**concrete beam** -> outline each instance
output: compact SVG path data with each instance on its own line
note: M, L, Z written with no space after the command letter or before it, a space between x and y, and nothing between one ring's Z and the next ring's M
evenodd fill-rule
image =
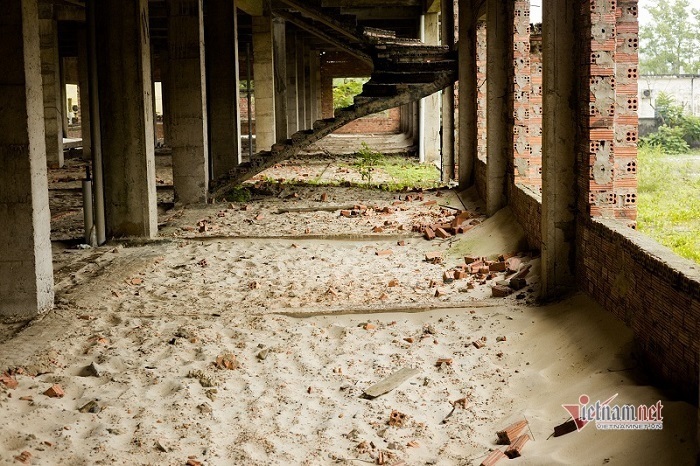
M575 286L575 221L576 185L575 170L577 141L576 136L576 113L570 102L576 102L577 64L575 54L571 52L576 49L575 22L578 17L574 2L565 0L555 0L543 3L543 148L542 173L542 287L541 292L543 297L554 297L560 292Z
M231 0L208 0L205 21L206 55L206 76L207 88L217 92L207 92L207 105L210 136L209 144L212 167L211 177L216 179L225 175L239 164L241 159L240 118L239 104L240 94L237 10Z
M254 16L264 16L264 4L263 0L235 0L235 6L243 11L249 15Z
M460 33L458 53L459 59L459 139L458 143L459 151L459 181L461 189L466 189L474 184L475 176L475 161L477 157L477 147L478 143L477 132L478 119L477 114L477 94L478 88L476 51L477 47L476 30L477 15L475 13L476 0L462 0L459 4L459 29Z
M135 236L148 238L157 236L157 207L154 152L150 46L148 30L142 26L148 19L148 1L101 0L95 4L97 39L97 61L102 149L104 170L106 231L107 237Z
M171 127L169 132L173 161L173 179L176 202L184 204L206 203L208 196L209 170L208 157L209 153L203 19L202 8L202 0L168 0L169 10L168 47L170 74L170 119Z
M37 0L11 0L4 3L0 21L0 60L3 64L3 70L0 74L0 100L3 104L3 110L0 114L0 212L0 223L4 226L0 231L0 321L17 321L31 318L52 307L54 297L49 204L44 129L44 108L42 89L38 7Z

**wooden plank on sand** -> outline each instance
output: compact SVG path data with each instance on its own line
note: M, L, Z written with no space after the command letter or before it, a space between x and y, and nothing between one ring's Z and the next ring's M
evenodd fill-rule
M368 388L363 395L364 398L373 399L391 391L409 379L417 375L420 371L416 369L408 368L403 368Z

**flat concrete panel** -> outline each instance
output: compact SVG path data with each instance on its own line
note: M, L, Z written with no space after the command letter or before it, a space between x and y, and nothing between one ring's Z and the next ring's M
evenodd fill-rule
M128 236L153 237L157 236L157 217L154 148L150 45L149 30L142 25L148 23L148 0L123 1L119 0L102 0L95 5L97 36L97 63L99 82L100 120L104 171L106 230L107 237L123 237ZM108 54L99 52L109 50Z
M37 0L11 0L3 5L3 11L0 15L0 60L3 64L3 71L0 75L0 100L3 104L3 110L0 114L0 212L0 223L5 226L0 231L0 321L13 321L31 318L53 306L54 293L46 160L46 149L39 32L39 16Z

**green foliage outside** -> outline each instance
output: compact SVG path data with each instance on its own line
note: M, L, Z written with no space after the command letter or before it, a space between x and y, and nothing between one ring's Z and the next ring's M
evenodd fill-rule
M647 9L650 13L651 21L648 25L643 25L640 29L640 70L642 74L666 75L689 74L697 74L700 70L700 55L696 52L700 47L700 9L691 6L698 6L697 0L648 0L640 2L640 7Z
M673 155L666 152L660 147L644 146L639 149L638 176L638 229L674 251L681 256L700 263L700 150L683 155Z
M362 92L363 84L367 82L370 78L343 78L339 79L334 79L333 96L333 105L335 110L351 106L354 101L354 97Z
M689 152L691 147L700 145L700 118L687 114L683 106L678 104L668 95L664 93L660 93L656 100L656 106L655 108L658 118L662 124L657 131L641 139L640 145L658 148L669 154L683 154Z

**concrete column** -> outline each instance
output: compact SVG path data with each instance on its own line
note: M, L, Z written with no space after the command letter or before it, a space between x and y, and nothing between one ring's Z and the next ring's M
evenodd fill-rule
M41 66L43 90L45 134L46 142L46 156L49 167L55 168L64 166L63 141L63 110L65 106L62 102L57 23L53 16L53 4L41 4L39 12L39 24L41 55Z
M284 142L289 137L288 130L287 69L286 36L286 24L284 20L279 18L273 18L272 22L273 40L274 82L275 92L274 96L275 102L275 120L276 142Z
M83 160L92 160L91 137L90 125L91 121L90 105L89 72L87 38L86 31L81 31L78 35L78 72L80 96L81 133L83 152Z
M252 17L253 33L254 78L256 145L257 152L269 150L276 141L275 102L274 98L275 92L272 21L270 16L256 16Z
M0 231L0 321L16 321L30 318L52 307L54 298L50 222L44 129L44 104L42 94L42 67L40 55L39 20L37 0L12 0L4 2L0 18L0 62L4 63L0 77L0 101L4 106L4 111L0 113L0 211L0 223L4 226Z
M311 86L311 119L312 123L322 118L322 104L321 81L321 71L320 56L318 50L311 50L309 59Z
M172 149L173 169L173 180L176 202L184 204L206 203L208 195L209 173L209 153L208 140L204 38L202 0L168 0L168 38L170 77L170 145Z
M311 71L311 50L308 42L306 42L303 49L304 61L305 89L305 103L306 125L307 128L313 128L314 117L313 104L312 106L313 98L312 89L313 87Z
M148 0L101 0L95 4L97 39L97 68L98 72L102 150L104 157L106 234L108 238L129 236L152 237L157 236L157 209L153 130L153 118L151 76L150 37L143 25L148 19Z
M513 28L509 23L508 8L512 8L511 3L498 0L487 0L487 77L488 81L487 102L487 158L486 207L487 215L492 215L506 205L506 187L508 159L509 150L512 145L512 126L509 122L508 105L509 96L512 90L508 80L509 73L508 69L512 64L509 46Z
M306 84L305 61L305 56L304 41L301 37L297 37L297 80L298 102L299 124L298 122L299 130L308 129L306 113L307 114Z
M289 136L300 130L299 123L299 105L297 75L297 36L296 32L288 30L286 40L286 54L287 76L287 118L288 128L287 132Z
M240 113L239 109L240 91L237 11L232 0L208 0L205 20L207 89L212 91L207 93L208 101L208 119L210 135L209 145L213 168L212 177L216 179L225 175L240 163L241 152L240 129Z
M572 51L576 49L575 23L578 18L575 2L564 0L553 0L543 3L543 149L542 198L542 297L552 297L562 290L573 286L575 269L574 259L575 243L575 192L576 188L575 167L577 142L576 137L576 114L570 102L576 102L576 87L578 83L576 69L577 63L575 55Z
M475 177L475 161L477 157L478 144L477 133L477 94L478 90L477 75L476 44L476 26L477 14L474 10L477 2L473 0L462 0L459 4L459 104L459 178L460 188L464 189L473 185Z
M455 179L455 101L454 86L449 86L442 91L442 139L441 143L442 149L442 180L445 182ZM441 26L442 44L454 48L455 39L454 0L441 0Z
M161 79L162 107L163 117L163 129L164 145L170 147L170 130L171 126L170 117L170 99L171 95L170 86L171 80L170 76L169 55L167 47L160 51L160 57L159 64Z
M441 144L440 135L440 111L441 93L437 92L420 100L421 110L421 125L422 130L419 142L419 151L421 162L430 163L438 165L441 159L440 148ZM424 43L428 45L439 45L440 41L440 34L439 13L426 13L423 18L423 22L422 38Z

